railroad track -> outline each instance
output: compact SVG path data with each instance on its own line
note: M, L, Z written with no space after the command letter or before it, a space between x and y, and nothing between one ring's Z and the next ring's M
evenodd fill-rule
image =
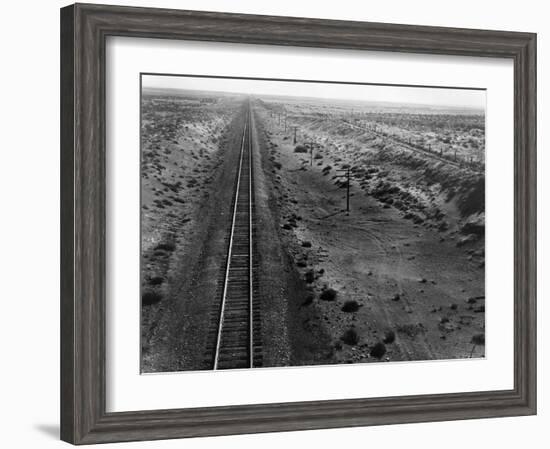
M227 251L224 265L218 283L220 297L211 314L211 324L207 348L206 361L210 368L215 370L222 369L253 368L262 365L259 299L257 293L255 273L255 250L254 189L252 139L250 106L248 106L241 142L232 207L232 218L227 239Z

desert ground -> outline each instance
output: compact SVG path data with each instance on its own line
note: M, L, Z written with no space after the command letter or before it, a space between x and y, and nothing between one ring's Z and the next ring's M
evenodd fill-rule
M141 371L154 372L209 369L205 354L215 308L220 299L220 276L223 272L239 148L246 115L249 107L254 171L255 220L255 293L260 301L263 367L344 363L408 361L481 357L485 355L484 233L485 229L484 114L478 111L284 97L253 96L187 91L173 92L151 91L142 95L142 176Z

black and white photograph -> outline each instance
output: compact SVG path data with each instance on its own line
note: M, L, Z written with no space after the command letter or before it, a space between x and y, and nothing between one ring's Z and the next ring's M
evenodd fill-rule
M445 87L337 83L301 80L225 78L179 75L141 74L141 373L480 358L485 357L485 90Z
M4 319L2 323L2 447L52 449L101 444L106 449L265 449L370 447L384 449L545 448L550 428L550 389L544 386L550 366L550 276L550 175L550 152L542 150L550 140L550 89L544 87L550 67L550 11L542 1L505 2L464 0L451 9L434 0L380 2L291 0L264 2L249 0L90 0L84 3L30 0L3 4L2 145Z

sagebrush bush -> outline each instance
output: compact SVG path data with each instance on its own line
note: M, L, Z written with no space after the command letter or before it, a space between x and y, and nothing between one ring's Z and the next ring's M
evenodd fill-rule
M313 283L315 279L315 274L314 270L310 269L305 273L304 278L307 283Z
M386 352L386 348L384 344L381 342L377 342L370 350L370 355L373 357L380 359L384 356Z
M159 285L163 283L164 282L164 278L160 276L154 276L150 278L148 282L151 285Z
M484 333L480 333L473 336L471 342L476 345L485 345L485 335Z
M355 312L359 310L359 304L357 301L353 300L349 300L345 302L341 310L349 313Z
M174 251L176 247L175 243L171 242L160 242L155 248L155 250L173 251Z
M386 332L384 337L383 342L387 344L390 344L394 342L396 336L394 331L393 331L390 330Z
M320 294L320 299L326 301L334 301L336 298L337 294L336 290L332 289L333 288L329 288L325 290Z
M143 292L142 297L142 306L148 306L160 302L162 298L162 295L157 291L151 290L147 290Z
M345 343L349 345L356 345L359 341L359 336L354 328L349 328L351 329L346 330L342 336L341 335L341 340Z

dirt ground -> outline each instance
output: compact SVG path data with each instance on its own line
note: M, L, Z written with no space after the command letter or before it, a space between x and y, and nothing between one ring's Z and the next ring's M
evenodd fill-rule
M428 220L416 223L401 210L366 193L369 189L361 176L351 173L350 213L346 212L346 169L348 165L364 167L356 160L357 150L341 151L356 141L354 135L320 132L319 128L309 129L301 122L302 141L314 141L314 159L309 153L296 153L291 130L280 125L267 109L258 108L258 114L265 127L273 171L270 177L283 220L280 229L285 244L310 293L300 307L313 309L312 318L303 322L304 328L322 327L332 340L333 358L336 363L352 362L442 359L475 357L484 356L484 345L471 343L479 342L484 332L484 283L483 238L462 244L464 238L458 229L461 225L456 205L427 189L417 188L418 197L424 195L433 206L443 211L434 224ZM389 159L374 166L382 174L377 181L411 183L418 172L394 163ZM446 226L434 226L444 221ZM336 172L339 166L345 171Z

